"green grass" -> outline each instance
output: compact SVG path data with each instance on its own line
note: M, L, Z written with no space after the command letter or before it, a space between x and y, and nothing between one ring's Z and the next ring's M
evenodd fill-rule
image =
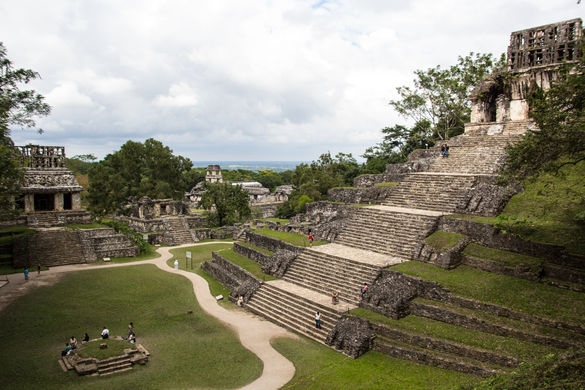
M99 360L103 360L112 357L119 356L124 354L124 349L131 348L135 349L135 346L127 341L124 341L112 339L107 339L101 340L91 341L85 344L78 343L79 347L77 351L77 355L87 358L88 357L94 358ZM101 344L107 344L108 348L104 349L99 348Z
M276 238L285 242L298 246L305 247L309 247L308 236L303 235L294 233L276 231L266 228L258 229L253 232L256 233L261 234L269 237ZM315 246L327 244L327 242L323 241L313 240L313 246Z
M290 220L289 219L273 218L264 218L259 220L261 221L276 222L281 224L285 224L289 223Z
M506 266L514 267L522 265L528 266L535 273L539 272L542 268L544 261L538 258L517 253L491 248L474 243L471 243L464 249L463 253L469 256L492 261L502 264Z
M275 253L273 252L260 247L254 245L244 241L241 242L237 242L241 245L250 248L254 249L269 256L273 255Z
M201 263L212 260L212 252L232 248L234 244L220 243L212 244L173 249L169 250L173 257L166 262L170 267L174 267L174 263L175 259L178 259L180 269L196 273L205 279L209 283L210 293L214 296L222 295L226 298L222 301L218 301L221 305L230 308L234 307L234 305L230 305L227 298L230 294L231 291L218 282L218 281L201 269ZM186 269L186 252L191 251L193 262L189 261L189 267ZM192 264L194 268L190 268Z
M31 234L35 234L35 230L31 229L26 226L16 226L12 227L0 228L0 234L20 234L24 233Z
M488 350L508 356L512 356L524 361L536 361L543 355L555 350L554 348L510 338L495 335L461 327L422 317L410 315L399 320L395 320L374 312L360 308L350 311L350 314L365 318L372 322L384 325L390 328L404 331L408 333L422 335L482 349Z
M389 188L394 187L400 183L396 182L381 182L383 183L378 183L373 186L376 187L384 187Z
M480 378L452 371L444 370L403 360L393 358L375 351L371 351L356 359L352 359L318 343L304 339L300 341L289 339L277 339L272 341L272 345L281 353L294 363L296 371L293 379L282 388L283 390L296 389L350 389L354 390L397 389L403 390L424 389L451 389L478 382Z
M207 210L204 209L190 208L190 212L193 214L203 214L207 213Z
M241 345L238 338L231 329L203 312L195 300L192 283L185 278L162 271L153 265L138 265L112 269L93 269L65 275L62 281L51 287L40 287L15 301L3 310L0 319L0 382L3 389L108 389L217 388L231 388L245 385L259 376L262 370L262 362ZM64 373L56 362L72 334L79 338L85 331L92 337L98 337L104 324L109 328L112 336L127 334L127 323L134 322L137 339L151 354L151 360L144 366L139 366L126 373L102 377L80 377L73 372Z
M585 211L585 160L574 166L566 166L561 169L558 175L548 174L542 174L536 178L527 180L523 183L524 191L512 197L499 217L484 217L456 214L449 216L451 218L457 218L492 224L507 232L514 233L525 239L537 242L549 243L566 247L569 252L585 255L585 226L574 220L576 214Z
M66 229L73 230L86 229L107 228L108 228L108 226L95 222L94 223L82 224L68 224L63 227Z
M261 280L266 281L274 280L278 278L271 275L262 272L262 265L246 257L242 256L237 253L232 249L228 249L217 252L226 259L248 271L257 277Z
M436 231L425 239L426 243L436 249L449 249L455 246L459 241L465 237L465 235L461 234L443 231Z
M506 306L512 309L534 315L579 324L585 320L585 294L558 288L509 276L486 272L463 265L451 270L444 270L429 264L413 261L409 261L389 268L410 275L420 277L424 279L436 281L455 295Z

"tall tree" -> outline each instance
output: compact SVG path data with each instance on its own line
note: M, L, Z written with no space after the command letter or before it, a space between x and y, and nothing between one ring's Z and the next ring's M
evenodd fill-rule
M171 149L165 146L159 141L152 139L148 139L143 143L128 141L116 152L107 156L104 160L92 166L89 171L88 207L95 215L103 215L114 212L119 211L129 200L146 196L155 199L165 198L182 199L184 193L190 189L192 164L190 160L180 156L174 156Z
M243 189L241 185L233 185L229 183L207 183L203 186L205 190L199 203L199 206L211 211L209 221L212 226L220 226L229 225L239 221L242 221L251 216L251 210L249 206L249 197L247 192Z
M8 59L6 50L2 42L0 42L0 219L5 219L14 216L12 199L17 194L23 179L23 173L20 153L16 149L10 137L10 126L32 127L36 125L34 117L48 115L51 109L49 105L44 102L44 97L33 90L21 90L20 86L40 77L38 73L30 69L14 68L12 62Z

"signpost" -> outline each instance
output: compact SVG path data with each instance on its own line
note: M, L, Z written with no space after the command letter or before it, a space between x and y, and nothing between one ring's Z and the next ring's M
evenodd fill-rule
M192 252L188 251L186 251L186 264L185 269L187 269L188 268L189 260L191 261L191 269L193 269L193 265Z

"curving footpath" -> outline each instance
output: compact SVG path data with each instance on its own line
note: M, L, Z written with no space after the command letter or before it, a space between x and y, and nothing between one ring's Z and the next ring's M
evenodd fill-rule
M162 255L159 258L134 262L104 265L98 267L85 264L58 266L42 272L42 276L38 278L39 283L42 278L49 279L63 273L85 270L120 267L145 264L154 264L161 270L182 275L191 281L197 301L203 310L234 330L238 335L243 346L259 357L263 363L263 370L261 376L251 383L241 388L247 390L277 389L283 386L293 378L295 371L294 365L271 346L270 340L279 337L297 338L297 336L274 324L243 310L229 310L222 308L211 294L206 280L194 273L181 270L176 270L165 263L173 256L169 250L197 245L215 244L212 242L200 244L186 244L178 246L158 248L157 252ZM0 289L0 296L5 299L0 306L0 310L12 300L28 291L27 284L37 280L36 272L31 272L31 281L25 282L21 274L13 274L8 276L11 282Z

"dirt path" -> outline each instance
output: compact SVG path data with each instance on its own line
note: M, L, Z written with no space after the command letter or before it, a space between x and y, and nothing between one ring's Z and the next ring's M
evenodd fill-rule
M9 283L0 289L0 311L15 299L37 287L51 285L60 280L64 273L85 270L119 267L146 264L153 264L164 271L182 275L192 282L197 301L202 309L234 330L238 335L243 346L258 356L263 361L263 370L261 376L241 389L278 389L291 380L295 372L294 365L270 346L270 339L278 337L291 337L296 338L297 336L274 324L250 313L242 310L228 310L220 306L210 292L207 282L197 274L181 270L175 270L166 264L167 260L171 258L169 250L198 244L187 244L179 246L158 248L157 252L161 254L159 258L148 260L126 263L110 264L99 266L83 264L54 267L38 276L36 272L30 272L30 281L24 281L23 274L16 274L8 275ZM213 243L205 243L198 245L215 244Z

